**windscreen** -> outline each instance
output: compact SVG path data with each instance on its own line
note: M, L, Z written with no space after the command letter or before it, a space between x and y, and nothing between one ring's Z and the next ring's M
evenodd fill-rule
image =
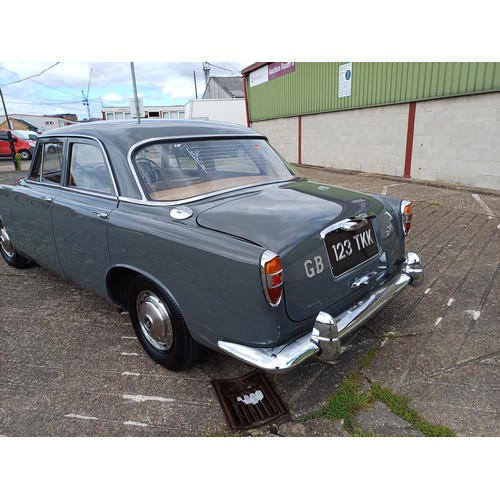
M162 142L147 143L138 148L132 156L132 161L147 197L153 201L173 201L184 200L228 189L232 189L253 184L292 179L295 175L293 171L265 140L252 138L248 139L218 139L191 141L182 143Z

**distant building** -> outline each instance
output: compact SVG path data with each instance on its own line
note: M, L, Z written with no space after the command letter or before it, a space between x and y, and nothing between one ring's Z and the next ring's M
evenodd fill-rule
M76 122L74 123L78 122L78 117L76 114L70 113L65 113L63 114L57 114L53 115L53 116L69 121Z
M159 106L144 106L142 97L138 99L138 105L141 118L174 119L194 119L215 120L241 124L246 124L246 117L243 81L241 77L210 77L205 91L201 100L192 100L183 105ZM103 120L131 119L136 117L135 100L131 98L128 106L104 106L102 110Z
M158 106L141 106L140 107L141 118L164 119L184 119L184 105ZM130 119L135 118L136 114L135 109L131 109L131 105L119 107L115 106L102 106L102 112L103 120L109 120Z
M227 98L225 99L210 99L192 100L185 104L185 117L188 119L207 120L227 122L242 125L247 125L245 99L235 99Z
M202 99L191 100L185 104L185 116L189 119L198 119L220 121L245 125L247 124L246 110L245 105L243 81L241 77L210 77Z
M9 114L9 118L11 122L11 129L24 130L31 130L40 133L57 128L74 124L77 120L69 120L58 116L18 114ZM0 115L0 128L8 128L5 115ZM16 126L12 126L14 121Z
M203 99L215 99L238 98L244 98L244 89L242 77L210 77L202 98Z
M31 131L37 133L39 132L36 127L30 123L26 121L21 119L13 118L9 115L10 127L11 130L22 130ZM5 115L0 117L0 129L3 130L9 129L9 125L6 120Z

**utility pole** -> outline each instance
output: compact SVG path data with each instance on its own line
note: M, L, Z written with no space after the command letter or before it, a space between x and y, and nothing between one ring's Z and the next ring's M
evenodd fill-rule
M92 67L90 70L88 85L87 90L87 94L85 95L82 89L83 101L83 105L87 107L88 119L89 123L91 120L91 115L88 97L89 93L91 77L92 73Z
M134 64L132 61L130 64L132 76L134 93L135 104L138 123L140 123L140 114L138 98L137 90L135 73Z
M203 65L203 69L205 76L205 87L207 87L210 76L210 65L208 62L204 62Z
M197 86L196 76L196 72L194 70L193 73L194 82L195 90L195 98L198 99Z
M15 149L11 132L10 133L11 128L11 124L7 111L3 95L1 88L0 89L0 95L5 115L7 123L7 126L8 130L7 135L10 146L13 161L16 172L17 170L17 163L15 157Z

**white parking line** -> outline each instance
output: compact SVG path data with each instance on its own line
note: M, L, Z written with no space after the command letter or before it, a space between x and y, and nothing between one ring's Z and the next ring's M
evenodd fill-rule
M138 426L143 427L147 427L148 425L148 424L132 421L126 421L122 423L125 425Z
M99 420L97 417L87 416L75 414L66 414L65 417L70 418L74 418L84 420L93 420L97 421ZM127 421L123 422L120 422L124 425L132 426L147 427L148 425L149 424L133 421ZM116 421L110 420L112 421L107 421L110 422L118 422Z
M70 418L74 418L86 420L98 420L98 418L97 417L87 416L75 414L66 414L65 417Z
M486 213L490 218L494 218L495 216L494 214L490 208L482 199L478 194L472 194L472 196L484 210Z
M132 401L141 403L147 401L156 401L161 402L172 403L176 401L175 399L156 396L152 396L134 395L124 394L122 399L132 400Z
M465 313L466 314L470 316L475 322L481 316L481 312L476 310L466 310Z
M382 195L386 195L387 193L388 188L391 187L399 186L401 184L389 184L391 185L387 185L383 186Z

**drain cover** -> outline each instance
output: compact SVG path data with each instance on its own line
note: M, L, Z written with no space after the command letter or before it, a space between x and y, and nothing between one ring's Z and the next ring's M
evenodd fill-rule
M289 413L262 373L257 370L239 378L228 380L214 380L212 383L229 425L233 430L240 430L251 429L289 419Z

